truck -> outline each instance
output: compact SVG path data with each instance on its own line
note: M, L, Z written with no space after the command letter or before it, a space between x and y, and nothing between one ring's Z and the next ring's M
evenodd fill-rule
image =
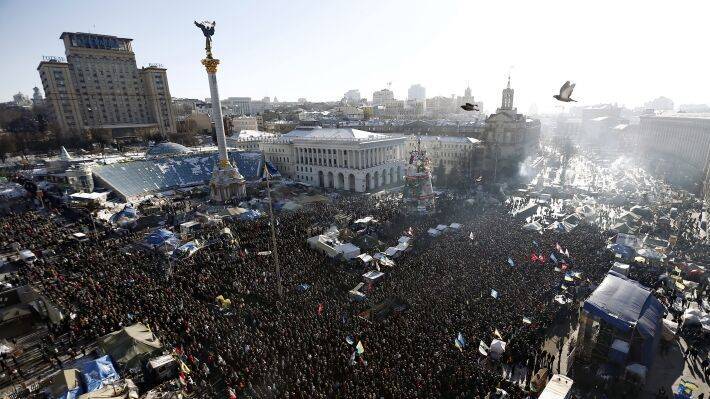
M538 398L539 399L569 399L571 395L571 389L573 384L573 380L568 377L559 374L555 374L550 380L545 387Z

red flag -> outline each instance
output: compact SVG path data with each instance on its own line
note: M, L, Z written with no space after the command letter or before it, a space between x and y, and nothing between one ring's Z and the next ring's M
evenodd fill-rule
M566 271L568 266L566 265L568 264L562 264L561 269L562 271Z
M324 305L321 303L320 302L317 308L317 310L319 317L322 313L324 308Z
M530 256L530 258L532 262L536 262L538 259L538 257L533 251Z

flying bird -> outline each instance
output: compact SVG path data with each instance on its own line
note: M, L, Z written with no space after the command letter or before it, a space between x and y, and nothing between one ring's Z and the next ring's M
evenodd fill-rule
M479 111L478 105L476 104L467 103L463 105L460 107L466 111Z
M560 89L559 95L552 96L559 101L564 102L576 102L576 100L570 98L574 89L576 84L572 83L571 85L570 81L566 81Z

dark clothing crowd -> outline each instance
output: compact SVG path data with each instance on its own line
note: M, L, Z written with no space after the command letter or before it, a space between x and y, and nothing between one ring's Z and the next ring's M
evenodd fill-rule
M605 236L592 226L581 226L572 234L540 233L521 230L521 223L499 207L485 208L466 206L461 198L442 198L435 212L422 216L408 215L403 201L395 196L338 198L332 203L311 204L299 211L277 213L276 232L284 294L278 297L273 257L263 252L272 250L269 217L228 223L233 239L220 234L221 227L206 228L196 234L210 244L187 258L170 261L161 253L141 247L146 231L119 236L103 229L83 244L66 239L70 231L45 214L33 211L0 219L0 247L15 242L38 253L39 260L19 269L18 283L36 286L66 314L62 333L68 336L66 351L80 352L79 347L107 333L139 321L149 326L165 345L183 358L190 369L186 387L202 397L277 397L298 398L353 397L373 398L454 397L478 398L504 388L514 399L527 397L525 387L502 378L501 364L527 369L526 382L542 366L552 367L553 354L542 353L547 329L565 312L574 313L574 307L565 308L553 300L561 291L565 271L548 258L553 251L569 271L580 271L582 284L598 283L607 271L612 254L602 251ZM395 245L400 234L413 234L412 250L396 259L394 267L379 267L386 274L382 283L364 288L367 301L349 302L347 293L361 281L363 270L310 249L305 239L343 215L352 220L369 215L378 221L373 231L386 246ZM394 297L408 306L381 320L362 318L363 311ZM492 362L478 351L479 341L489 344L496 336L508 345L499 362ZM427 228L457 222L463 227L436 237L427 236ZM460 332L466 342L460 349L453 344ZM531 261L531 254L543 255L544 262ZM221 306L217 296L230 300L231 306ZM556 251L557 244L569 252L569 258ZM53 249L57 256L40 255ZM343 234L358 234L343 227ZM306 283L309 289L296 289Z

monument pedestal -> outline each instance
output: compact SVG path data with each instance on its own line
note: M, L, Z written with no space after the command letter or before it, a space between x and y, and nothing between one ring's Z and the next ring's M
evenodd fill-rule
M223 203L228 200L236 198L242 198L246 197L245 179L242 177L237 168L228 163L225 165L221 165L213 171L212 177L210 181L210 199L216 202Z

